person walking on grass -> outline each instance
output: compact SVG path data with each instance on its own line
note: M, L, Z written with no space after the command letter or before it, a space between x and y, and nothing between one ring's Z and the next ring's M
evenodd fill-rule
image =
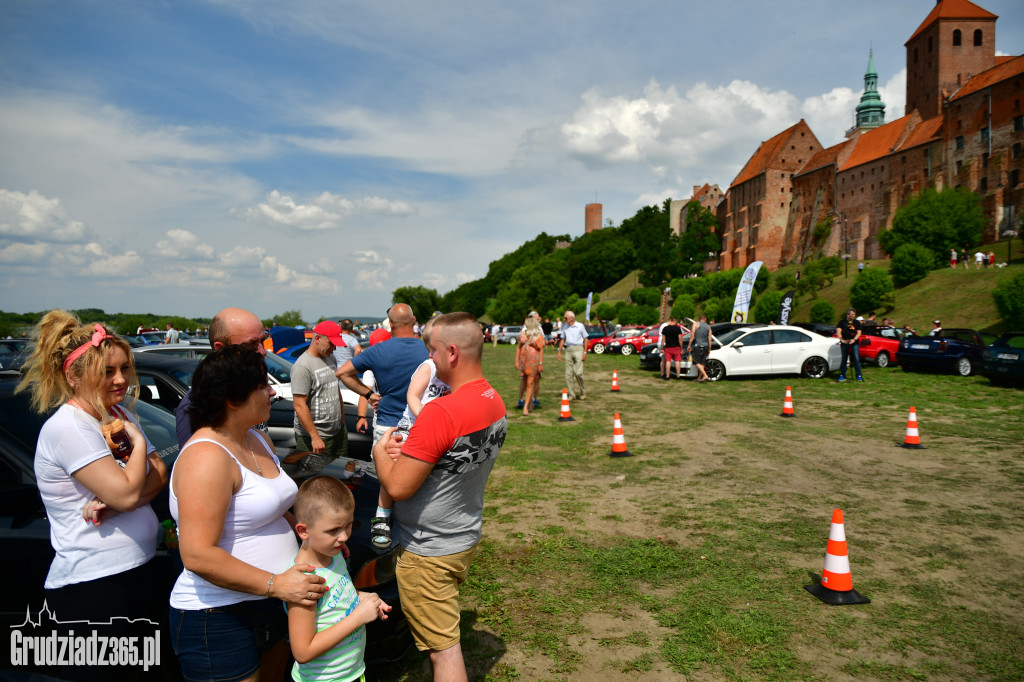
M861 322L856 319L856 310L851 308L846 311L845 317L837 323L837 335L840 339L842 358L840 368L840 375L837 381L842 382L846 381L846 371L848 362L851 362L856 372L856 378L858 382L864 382L859 356L859 342L862 332Z
M565 351L565 379L569 399L585 400L586 396L583 369L587 353L587 332L584 325L576 321L575 313L568 309L564 315L565 323L563 327L557 355L559 361L562 361L562 352Z

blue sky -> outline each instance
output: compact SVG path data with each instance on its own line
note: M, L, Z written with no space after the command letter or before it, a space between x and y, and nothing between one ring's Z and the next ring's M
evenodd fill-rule
M585 204L597 200L616 225L644 205L689 196L695 184L728 185L759 143L804 117L824 145L837 143L851 122L872 47L889 121L903 114L905 42L932 8L932 1L864 0L855 4L816 0L579 2L371 2L8 0L0 14L0 309L18 312L62 307L207 316L228 305L244 306L264 317L297 308L311 321L324 314L381 315L397 286L423 284L443 292L484 275L489 263L539 233L581 235ZM997 52L1024 53L1024 8L1018 0L991 0L979 4L997 15Z

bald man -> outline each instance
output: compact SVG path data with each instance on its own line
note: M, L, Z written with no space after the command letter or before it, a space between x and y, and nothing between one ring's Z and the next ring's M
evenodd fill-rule
M583 324L576 321L575 313L568 309L564 315L565 323L562 330L557 356L558 360L562 361L562 353L564 349L566 355L564 368L567 393L570 400L586 400L583 366L587 353L588 332Z
M436 366L437 378L448 384L453 392L425 404L405 441L390 428L373 451L379 481L395 501L394 523L401 548L396 565L401 602L417 647L429 654L435 680L467 680L460 640L458 591L467 574L481 536L484 487L507 434L507 414L502 399L483 377L481 362L483 336L474 316L460 311L436 317L430 337L430 357Z
M251 347L262 355L267 355L264 343L266 336L262 323L256 315L249 311L239 308L226 308L218 313L213 319L209 328L209 335L212 348L216 350L228 345L245 345ZM194 432L192 428L186 410L190 402L190 392L184 396L175 411L177 437L181 449ZM266 423L255 427L266 432Z
M375 409L376 419L373 436L373 444L377 442L388 428L397 426L407 406L407 394L411 378L416 369L428 356L426 348L414 331L416 319L409 305L398 303L388 309L387 315L391 328L391 338L371 346L351 359L338 369L336 375L347 388L366 398ZM359 381L358 374L371 369L376 382L376 390L366 387Z

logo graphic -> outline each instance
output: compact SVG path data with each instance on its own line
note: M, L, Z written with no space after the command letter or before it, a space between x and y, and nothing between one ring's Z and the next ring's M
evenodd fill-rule
M141 666L144 671L160 664L160 636L159 623L145 618L133 619L114 616L107 621L75 620L61 621L45 601L34 620L31 614L31 607L26 607L25 620L20 624L10 626L10 665L15 666Z

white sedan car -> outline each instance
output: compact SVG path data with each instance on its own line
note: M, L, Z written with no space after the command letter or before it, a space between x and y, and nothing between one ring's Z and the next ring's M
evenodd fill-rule
M799 374L811 378L821 378L840 367L841 354L838 339L825 337L798 327L777 325L758 325L732 330L717 338L721 346L710 351L706 369L710 379L714 381L730 376L784 374ZM696 369L690 372L691 376L696 376Z

